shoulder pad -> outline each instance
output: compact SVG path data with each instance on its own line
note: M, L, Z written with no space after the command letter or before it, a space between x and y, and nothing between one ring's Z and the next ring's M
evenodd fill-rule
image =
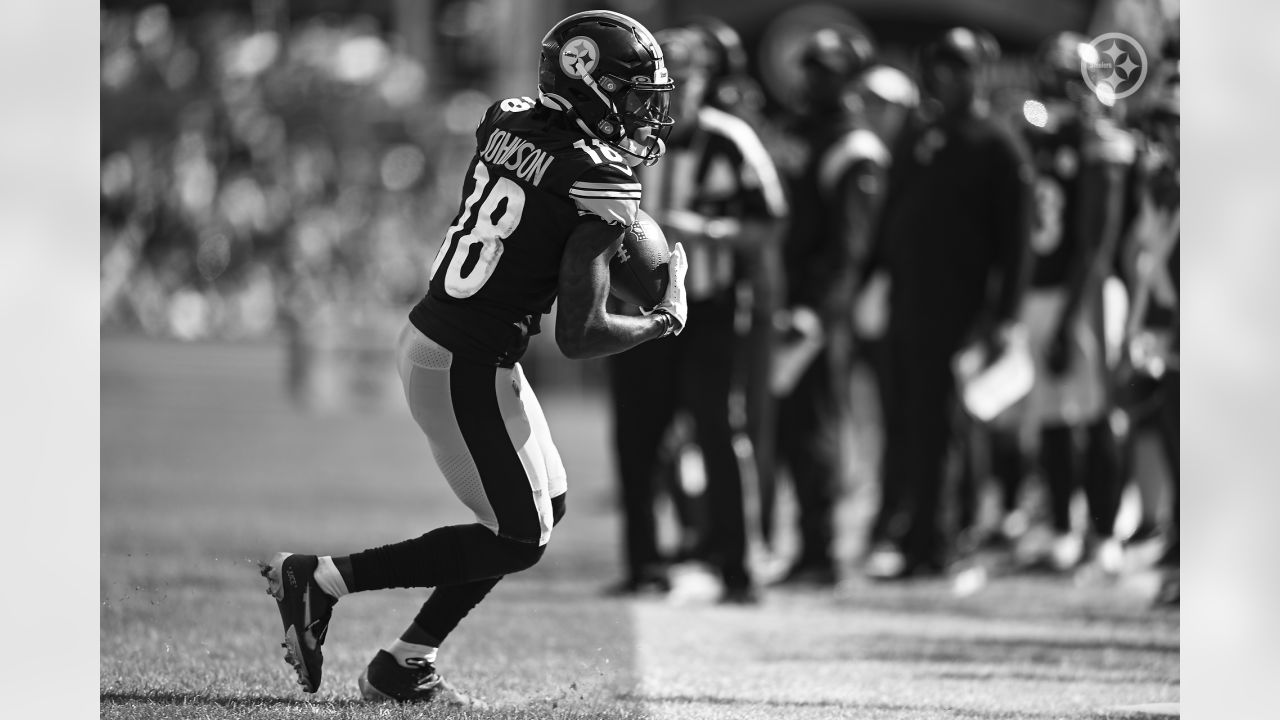
M744 187L760 190L764 196L771 216L780 217L787 215L788 208L782 184L772 159L755 130L743 119L713 107L705 106L699 110L697 117L698 126L708 133L726 138L737 150L743 161L742 178Z
M641 196L641 185L628 167L611 163L592 164L569 187L568 194L577 207L580 215L593 214L607 222L630 226L635 220Z
M825 192L833 192L845 173L859 162L869 161L881 168L885 168L889 165L890 157L888 150L878 136L866 129L856 129L846 134L830 147L824 155L819 165L818 172L819 187Z

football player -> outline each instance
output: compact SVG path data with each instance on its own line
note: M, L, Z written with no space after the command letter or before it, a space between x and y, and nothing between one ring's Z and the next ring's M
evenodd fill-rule
M1180 75L1178 68L1178 37L1174 36L1163 45L1161 70L1137 118L1139 149L1131 176L1128 226L1122 238L1119 256L1121 271L1131 296L1124 348L1118 370L1119 401L1132 421L1125 445L1126 467L1133 467L1136 438L1154 432L1163 453L1172 503L1170 525L1165 530L1165 549L1158 564L1164 578L1156 599L1159 604L1178 604L1180 600L1179 484L1180 274ZM1154 525L1159 509L1156 490L1141 483L1143 514L1151 518L1149 535L1157 535ZM1145 529L1140 524L1135 536Z
M1133 137L1109 118L1103 100L1086 86L1081 69L1098 66L1098 52L1082 34L1065 32L1050 38L1040 50L1037 67L1041 98L1026 105L1024 131L1036 167L1034 228L1031 238L1033 265L1030 286L1022 314L1037 360L1037 380L1027 401L1028 422L1039 429L1039 463L1047 480L1055 538L1048 561L1055 570L1071 569L1083 559L1084 536L1071 527L1070 501L1077 488L1084 486L1096 539L1096 557L1102 570L1119 571L1122 551L1112 532L1120 500L1119 449L1111 425L1103 324L1102 284L1113 266L1122 217L1124 180L1136 153Z
M779 584L833 586L837 579L833 555L835 506L848 462L851 335L855 280L870 251L874 207L879 198L890 154L878 136L867 127L854 83L871 65L875 52L870 38L861 32L825 28L812 33L799 54L806 85L803 95L806 107L792 132L805 147L807 160L799 173L789 179L795 210L783 250L786 278L788 327L797 328L807 317L820 346L784 389L780 386L778 437L779 464L787 466L797 499L801 543L799 552ZM791 335L805 334L793 328Z
M398 366L411 414L426 435L436 462L456 495L475 515L475 523L440 527L416 538L339 557L278 553L262 568L284 621L286 656L305 692L317 692L322 680L322 647L335 603L347 593L402 587L435 587L406 631L379 650L357 681L366 700L424 701L439 697L464 706L478 703L436 673L437 650L457 624L505 576L536 564L565 509L566 475L541 408L518 363L543 314L559 299L556 343L569 358L591 358L617 353L650 340L681 333L688 315L684 291L685 255L678 243L671 253L669 286L663 301L647 316L624 317L606 312L610 261L637 214L642 188L633 168L657 162L674 123L668 111L672 83L658 42L638 21L614 12L592 11L572 15L555 25L542 39L538 97L508 98L489 107L477 128L475 155L463 182L460 208L439 249L426 295L413 309L398 341Z

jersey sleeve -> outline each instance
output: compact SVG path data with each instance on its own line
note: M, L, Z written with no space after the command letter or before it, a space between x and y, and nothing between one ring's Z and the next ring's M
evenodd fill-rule
M499 110L499 103L495 102L487 108L476 128L475 132L475 136L478 147L482 147L484 140L488 135L495 117Z
M594 215L607 222L629 226L635 222L641 197L641 185L629 170L610 163L592 165L570 185L568 193L578 210L579 215Z
M877 168L887 168L889 164L889 153L880 140L867 130L857 129L848 133L827 150L819 163L818 176L819 188L829 197L834 196L846 174L854 170L858 171L857 180L859 188L869 194L876 191L875 182L876 174L867 168L868 164Z

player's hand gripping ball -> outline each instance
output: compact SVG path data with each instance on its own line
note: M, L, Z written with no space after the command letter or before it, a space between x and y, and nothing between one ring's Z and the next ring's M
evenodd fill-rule
M625 231L621 246L610 263L611 294L622 301L639 307L647 312L662 302L666 294L670 276L668 265L670 250L663 232L656 222L645 211L639 210L634 224Z

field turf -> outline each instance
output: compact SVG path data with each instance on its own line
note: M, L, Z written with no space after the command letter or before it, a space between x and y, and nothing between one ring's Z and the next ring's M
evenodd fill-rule
M541 394L570 476L569 511L541 564L503 581L457 630L441 651L441 670L457 684L487 698L493 709L459 714L441 706L403 707L360 703L354 679L376 650L409 623L427 590L351 595L338 605L325 647L325 681L314 697L301 692L282 656L280 619L255 566L277 549L338 555L420 534L440 524L471 520L435 470L425 443L404 409L314 415L293 409L284 393L282 349L270 345L174 344L146 340L102 338L100 697L102 718L769 718L1132 718L1175 708L1179 697L1179 614L1149 609L1147 596L1128 583L1083 585L1052 577L997 578L977 593L958 598L945 580L881 586L853 579L835 593L771 592L760 607L740 608L604 599L598 589L617 578L618 536L604 399Z

